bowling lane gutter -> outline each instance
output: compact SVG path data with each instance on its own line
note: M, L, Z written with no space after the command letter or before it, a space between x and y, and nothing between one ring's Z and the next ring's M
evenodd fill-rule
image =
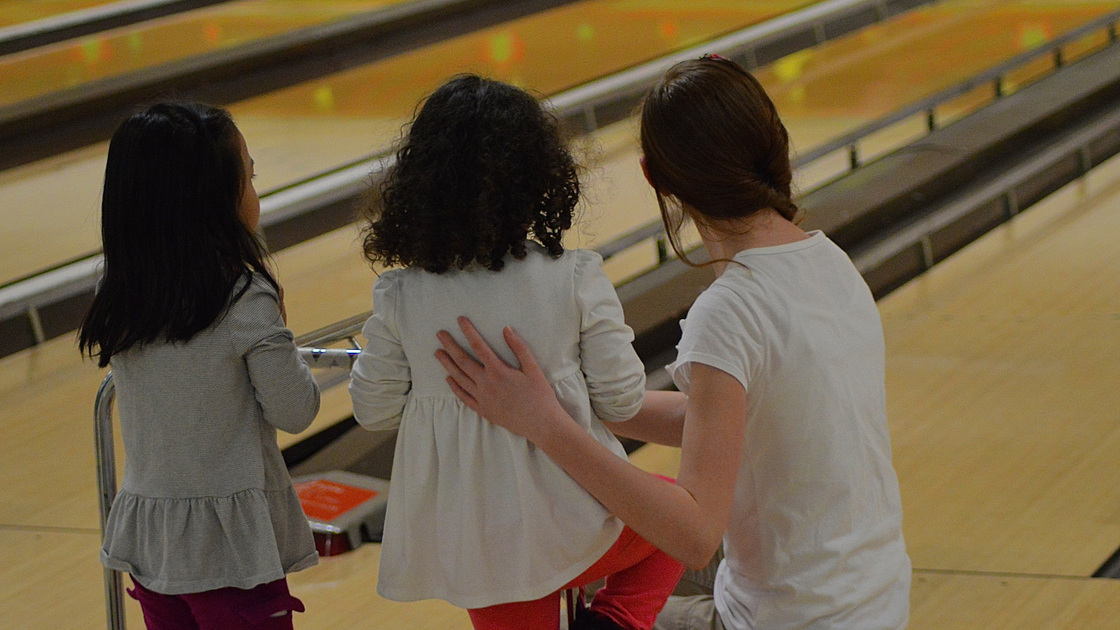
M161 17L231 1L227 0L130 0L70 12L0 29L0 56L14 53Z
M226 50L215 51L54 92L0 108L0 171L106 140L119 122L138 105L158 96L169 95L221 105L247 99L521 17L577 1L573 0L417 0L382 8L331 23L305 28Z
M643 91L673 63L707 53L719 53L755 69L787 55L843 35L936 0L829 0L604 78L551 97L548 104L565 124L584 134L630 116ZM271 251L277 251L351 223L359 199L391 163L393 155L383 153L295 183L263 197L261 227ZM0 358L74 330L91 298L102 256L93 256L0 288ZM603 247L604 256L618 251L615 243Z

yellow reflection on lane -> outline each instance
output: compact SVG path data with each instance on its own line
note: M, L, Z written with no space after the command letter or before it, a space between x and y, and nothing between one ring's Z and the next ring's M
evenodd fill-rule
M0 3L0 28L2 28L63 15L72 12L115 3L120 0L7 0Z
M57 91L214 51L231 48L272 36L338 20L360 13L409 0L244 0L161 18L11 55L0 57L0 107Z
M1094 19L1120 8L1120 0L1067 0L1063 2L957 0L918 9L816 48L796 53L755 73L769 92L788 127L794 147L804 152L969 78L1026 51L1032 50ZM887 136L923 135L924 119L887 132ZM967 101L987 100L993 91L988 85L980 88L984 95L970 95ZM1018 87L1012 79L1004 86L1009 92ZM884 142L895 142L904 138L883 137ZM1052 62L1047 56L1041 63L1049 69Z
M260 170L261 188L266 190L316 174L385 148L396 140L419 100L455 73L473 72L521 86L543 95L549 95L805 6L807 0L793 0L752 3L595 0L573 4L466 35L419 50L234 104L231 109L247 136L255 142L254 155Z
M793 0L744 3L697 1L688 4L669 0L594 0L531 16L388 60L231 106L257 164L258 190L267 191L387 147L397 137L401 124L409 118L418 100L452 74L471 70L530 87L545 95L800 7L812 0ZM98 204L106 148L103 144L0 173L0 207L10 209L0 239L0 284L99 249Z

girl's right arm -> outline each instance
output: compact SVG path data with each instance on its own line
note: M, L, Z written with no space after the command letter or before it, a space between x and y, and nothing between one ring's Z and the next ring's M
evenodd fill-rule
M479 361L473 360L446 332L439 335L444 348L436 355L449 373L448 383L467 406L489 420L531 440L622 521L659 548L689 566L701 569L715 552L728 523L745 427L746 393L739 381L721 370L702 364L692 364L690 395L686 403L681 440L681 470L676 485L668 484L620 459L582 430L562 408L524 342L509 328L504 336L522 368L516 370L499 359L466 319L459 322Z
M679 391L654 391L645 391L645 396L640 410L629 420L607 424L607 428L618 436L663 445L680 447L682 442L687 402L687 397Z
M229 315L232 339L235 349L244 359L257 401L262 411L264 420L278 429L291 433L303 431L312 423L318 412L320 403L320 391L308 367L299 357L293 334L287 329L283 320L280 295L255 276L249 281L254 284L231 308Z
M376 282L373 291L373 313L364 326L363 333L366 342L352 368L349 389L353 405L354 416L358 423L368 430L389 430L397 427L411 387L411 371L402 345L395 315L397 290L396 275L390 272L382 275Z

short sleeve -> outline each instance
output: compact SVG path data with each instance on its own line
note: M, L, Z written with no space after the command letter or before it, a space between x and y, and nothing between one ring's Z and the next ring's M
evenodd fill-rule
M748 391L753 366L759 363L763 350L757 327L750 316L741 298L729 290L714 285L699 296L689 311L686 320L681 321L682 337L677 347L677 359L666 367L679 390L687 394L690 387L690 367L692 363L701 363L718 369L732 376Z
M631 418L640 408L644 397L645 379L644 367L632 345L634 338L633 330L625 324L622 308L614 287L602 269L600 256L593 252L580 250L575 269L575 298L580 311L581 321L580 344L582 369L588 389L592 408L602 421L622 421Z
M411 388L411 371L403 349L397 325L396 310L398 290L398 273L386 272L375 283L373 290L373 313L363 327L364 345L352 369L349 389L356 421L368 430L384 430L397 428Z
M291 433L297 433L309 427L319 410L320 393L311 371L299 356L292 332L285 325L280 310L278 293L270 284L258 275L254 275L241 296L230 306L226 321L234 351L244 358L256 399L262 411L264 420L278 429Z

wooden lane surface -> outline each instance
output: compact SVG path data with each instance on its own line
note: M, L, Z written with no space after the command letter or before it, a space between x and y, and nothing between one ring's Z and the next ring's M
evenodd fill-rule
M1019 268L1047 251L1045 272L1060 275L1068 295L1069 313L1023 314L1024 334L1009 342L1057 356L1071 343L1079 352L1101 352L1096 342L1070 341L1040 346L1038 339L1051 328L1075 328L1088 315L1076 309L1108 309L1109 292L1093 289L1080 275L1108 267L1108 261L1090 259L1108 248L1083 237L1070 253L1056 246L1044 247L1050 236L1102 214L1087 209L1107 203L1107 181L1062 191L1074 197L1049 214L1037 207L997 234L1012 234L981 241L882 302L889 347L891 422L906 511L906 533L919 575L941 576L940 570L958 572L931 582L936 588L915 592L915 627L941 627L918 617L920 594L927 592L932 603L954 598L966 603L975 589L960 571L1057 575L1087 576L1117 545L1115 499L1105 482L1117 471L1108 453L1116 449L1103 427L1090 421L1027 430L1023 417L1035 418L1027 403L1037 403L1058 418L1060 396L1036 356L1010 354L972 329L963 341L953 341L951 332L926 332L924 328L944 320L989 321L1015 320L1013 305L1023 308L1041 299L1033 276L989 301L1008 313L984 313L979 289L962 290L956 280L979 282L980 271L956 260L998 262L1020 250ZM69 609L39 604L31 612L19 598L28 596L28 584L48 583L47 576L81 575L82 597L97 602L101 591L95 548L97 523L90 419L93 395L103 374L78 361L71 339L62 339L0 361L0 431L8 454L0 471L4 492L0 501L0 558L15 558L57 546L21 580L7 572L0 593L0 608L27 611L35 627L69 627ZM276 259L287 291L293 329L302 333L367 309L372 274L357 255L356 231L346 228L281 253ZM599 134L585 224L573 235L573 243L595 242L657 215L636 168L631 129L624 124ZM383 604L373 594L375 554L369 551L298 576L324 597L300 623L315 628L317 612L335 609L330 593L352 589L363 596L366 616ZM1015 595L987 602L1001 610L1015 610L1019 597L1061 600L1058 594L1079 589L1028 581L1016 586ZM975 388L972 382L1021 363L1031 384L1002 397L994 394L1010 377ZM1088 615L1108 593L1095 586L1079 592L1072 615ZM967 395L996 401L999 412L968 416ZM346 412L344 389L329 394L325 416ZM417 604L400 610L424 620L449 613ZM1116 401L1094 388L1086 398L1106 401L1096 417L1105 417ZM1092 224L1083 230L1102 240L1116 226ZM357 568L337 568L338 575L318 582L320 569L351 564ZM101 624L100 609L92 610L82 628ZM661 453L652 466L672 466L672 453ZM613 262L607 268L616 281L628 272ZM992 325L980 331L992 336L1009 327ZM1088 361L1106 373L1110 366L1099 359ZM963 427L947 424L961 416L970 419ZM30 548L28 539L43 541L44 547ZM995 481L985 481L994 471L1004 471ZM942 343L919 345L932 336ZM899 387L921 382L913 392ZM956 347L962 355L943 354Z
M1114 485L1116 436L1108 421L1117 401L1109 387L1115 380L1115 342L1101 339L1100 326L1118 326L1115 288L1104 278L1117 262L1108 238L1118 219L1109 211L1120 197L1120 164L1112 163L956 255L879 303L888 339L889 411L896 463L903 490L906 536L915 567L912 628L1029 627L1106 627L1112 616L1116 583L1084 579L1120 542ZM26 395L29 414L72 399L81 419L45 417L16 447L18 471L0 470L0 482L21 494L5 493L4 514L11 513L10 496L29 513L26 521L69 527L79 531L53 531L40 526L5 528L0 554L23 558L28 537L59 549L34 566L14 559L12 571L30 571L13 594L0 589L0 603L39 619L73 613L68 607L29 606L20 599L47 574L82 586L76 601L96 601L100 594L95 505L86 411L100 374L86 366L73 366L72 346L51 343L21 363L34 385L0 401L6 409ZM327 629L352 619L412 620L437 627L468 628L460 612L436 602L400 606L373 595L378 547L368 544L358 554L336 558L292 578L294 586L310 607L300 626ZM340 231L283 253L278 258L296 328L328 323L365 307L372 274L356 257L356 231ZM623 141L633 130L621 127L602 137L591 222L639 201L645 190L625 183L627 166L634 162ZM672 449L645 447L632 458L645 469L675 476L678 453ZM1102 379L1089 387L1071 376L1095 371ZM5 391L20 378L5 369ZM1070 404L1075 397L1088 402L1080 412ZM48 482L19 484L27 474ZM369 624L376 629L398 627L388 621ZM331 283L309 292L304 282ZM84 380L58 390L51 383ZM57 496L36 497L46 487Z
M319 2L303 0L239 0L202 9L180 13L0 57L0 106L6 106L62 90L211 52L230 48L307 27L324 24L408 0L330 0Z
M232 105L258 165L260 190L268 191L384 148L394 141L417 101L446 77L460 71L477 71L549 94L593 78L806 4L804 0L777 0L761 3L705 2L667 8L654 1L619 2L596 0L557 9L352 70ZM958 0L936 4L872 28L805 53L798 53L759 73L787 116L804 120L793 138L795 147L808 149L820 143L841 121L848 129L875 114L904 104L916 94L927 94L944 83L937 73L960 74L957 65L936 64L943 55L935 43L960 26L991 25L1016 33L1033 24L1019 40L978 48L964 67L985 67L1021 50L1021 46L1058 33L1120 3L1082 0L1066 3L1011 2L1004 8L994 0ZM99 145L0 174L0 203L8 210L6 228L0 237L0 283L98 250L97 209L105 146ZM836 174L845 160L825 162L821 178ZM893 71L898 59L923 58L926 62L904 64L909 71ZM861 89L835 89L856 80ZM850 95L878 95L861 101Z
M0 4L0 28L8 27L63 15L72 12L110 4L118 0L54 0L46 3L41 0L8 0Z
M748 3L707 2L666 4L663 0L589 0L510 22L366 66L230 106L246 138L257 165L259 191L266 192L390 146L421 97L454 73L472 71L527 86L546 95L807 4L811 0L772 0ZM0 207L5 208L5 228L0 235L0 284L99 250L98 206L107 144L104 143L0 173Z
M1116 602L1120 600L1120 581L1084 578L985 575L931 572L915 570L911 594L911 621L908 630L975 630L979 629L1074 630L1104 629L1115 626Z
M888 402L905 511L908 543L916 568L1082 576L1092 574L1120 545L1120 458L1120 425L1116 424L1120 377L1120 285L1115 281L1120 255L1111 237L1120 226L1120 164L1115 158L1081 183L1073 184L881 301L888 351Z

